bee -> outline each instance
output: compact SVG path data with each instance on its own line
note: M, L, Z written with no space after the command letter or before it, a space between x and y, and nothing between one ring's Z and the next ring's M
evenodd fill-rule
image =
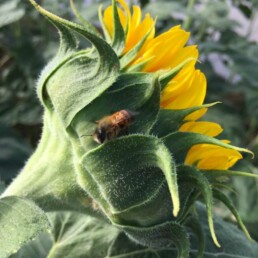
M96 122L97 126L92 136L93 136L94 141L95 141L100 144L107 142L118 137L119 135L128 134L128 127L132 124L134 120L134 113L128 110L121 110L116 112L109 116L106 116Z

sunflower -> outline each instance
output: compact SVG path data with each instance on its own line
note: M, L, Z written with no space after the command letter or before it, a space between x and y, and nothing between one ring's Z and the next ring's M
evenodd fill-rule
M185 31L178 25L159 35L155 36L155 19L148 13L143 17L141 10L138 6L132 5L132 13L125 0L117 0L120 6L117 9L121 24L124 31L125 39L124 47L120 55L120 59L124 58L131 50L141 43L139 50L132 60L125 66L125 71L137 67L138 71L154 73L157 72L165 72L184 64L182 68L167 84L161 93L161 100L160 105L161 109L179 110L203 105L206 94L207 83L205 75L199 70L195 68L199 53L196 45L186 45L190 37L190 33ZM186 156L184 163L188 165L192 165L196 166L200 169L209 170L217 169L226 170L235 164L242 156L237 150L229 149L224 147L211 144L198 144L191 147ZM206 112L208 108L203 108L185 117L185 122L178 130L182 132L193 132L215 137L219 135L223 130L219 124L213 122L203 121L198 121ZM113 20L114 12L111 5L104 10L103 17L101 17L103 29L106 33L107 40L112 41L115 29ZM225 140L221 142L230 142Z
M198 257L202 257L204 250L204 237L201 230L203 221L195 217L197 209L193 210L195 202L202 196L206 207L208 224L211 236L216 246L220 247L215 232L212 209L214 197L228 207L249 239L250 236L229 198L219 189L225 187L218 182L222 175L256 176L245 172L226 170L242 157L238 151L249 151L227 144L229 141L214 139L223 131L219 124L199 120L211 105L203 105L206 93L206 79L202 72L194 68L199 57L197 46L186 46L190 35L179 26L174 27L159 36L155 36L155 20L148 13L143 19L140 7L134 6L131 11L124 0L112 0L112 7L108 7L101 17L105 39L75 10L76 17L82 21L82 25L66 20L42 8L34 0L30 0L37 10L56 26L60 34L60 48L56 55L43 71L37 85L37 92L45 111L42 137L36 150L16 179L8 187L3 196L15 195L31 199L47 210L64 209L101 217L119 230L114 240L123 232L135 242L146 250L162 250L173 245L178 249L178 256L185 258L189 257L190 247L188 228L192 228L200 243ZM121 137L117 134L109 141L99 145L93 141L92 134L97 129L95 121L115 110L130 108L139 112L139 119L135 121L130 135ZM93 49L79 49L76 33L92 43ZM127 252L135 253L134 245L129 243ZM101 129L100 134L110 133L106 128ZM97 211L91 209L90 202L96 207ZM108 248L108 254L114 251ZM200 172L206 169L209 173Z

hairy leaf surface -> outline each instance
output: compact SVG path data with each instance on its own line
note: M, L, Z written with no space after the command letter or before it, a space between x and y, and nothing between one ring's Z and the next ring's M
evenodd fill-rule
M20 247L28 242L40 234L40 233L48 231L50 228L49 222L45 213L37 206L32 202L22 198L18 197L11 196L0 199L0 239L1 237L0 246L0 258L6 258L13 253L17 251Z

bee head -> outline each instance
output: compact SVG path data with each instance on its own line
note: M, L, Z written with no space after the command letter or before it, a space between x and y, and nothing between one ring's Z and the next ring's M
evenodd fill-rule
M106 138L107 134L106 136L106 132L103 128L99 127L97 128L96 129L96 130L93 135L94 140L98 143L101 144L105 142Z

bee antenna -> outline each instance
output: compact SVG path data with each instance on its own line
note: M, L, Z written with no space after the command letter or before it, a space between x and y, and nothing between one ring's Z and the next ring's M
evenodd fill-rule
M89 136L94 136L92 135L81 135L80 138L82 137Z

